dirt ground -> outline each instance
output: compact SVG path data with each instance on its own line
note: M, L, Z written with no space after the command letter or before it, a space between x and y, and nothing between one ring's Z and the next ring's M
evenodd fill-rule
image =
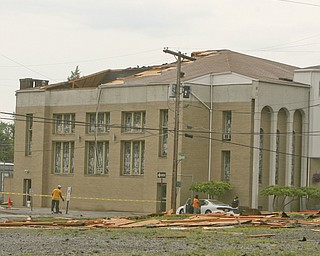
M238 227L210 228L199 227L191 228L168 227L164 228L131 228L127 229L83 228L57 228L39 227L35 228L27 227L12 228L4 227L0 228L0 255L22 255L26 256L41 255L160 255L233 255L241 256L258 255L284 255L288 256L299 255L318 256L320 249L320 227L313 227L299 226L287 228L253 227L242 226Z

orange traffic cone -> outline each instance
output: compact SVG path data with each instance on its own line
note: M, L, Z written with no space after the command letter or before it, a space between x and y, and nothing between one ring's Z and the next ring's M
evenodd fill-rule
M12 206L12 202L10 196L8 198L8 207L11 207Z

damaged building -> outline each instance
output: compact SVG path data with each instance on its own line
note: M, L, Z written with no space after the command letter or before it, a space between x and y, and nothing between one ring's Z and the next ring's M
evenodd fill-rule
M155 66L102 71L76 80L53 84L47 81L28 78L20 79L20 89L16 93L16 118L14 192L15 205L26 205L29 199L27 193L32 190L34 207L49 207L51 190L60 184L65 194L68 187L72 187L71 204L72 209L113 211L157 212L171 209L173 159L174 155L175 93L177 74L176 62ZM272 210L271 198L260 196L260 191L269 185L306 186L311 184L312 176L320 165L320 154L314 145L311 150L309 139L316 143L315 138L309 138L309 118L313 116L310 107L310 96L314 97L312 105L319 98L320 67L304 69L227 50L193 52L194 61L183 60L181 70L181 95L179 109L179 142L178 146L179 158L177 173L176 196L177 207L194 195L189 189L194 182L210 180L229 181L233 189L218 199L230 203L234 195L240 196L241 205L264 210ZM305 208L302 201L292 204L292 210ZM313 121L315 129L320 125Z

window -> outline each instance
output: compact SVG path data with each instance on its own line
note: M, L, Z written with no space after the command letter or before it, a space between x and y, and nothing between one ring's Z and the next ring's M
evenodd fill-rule
M222 151L222 163L223 167L222 165L223 171L223 179L227 181L231 180L230 179L231 172L230 165L230 151Z
M123 147L123 170L122 174L125 175L142 175L144 174L145 154L145 142L143 141L124 141L122 145Z
M54 114L53 117L55 121L54 123L55 125L55 129L54 127L55 134L73 134L75 131L75 114L72 114L68 113L66 114Z
M296 142L297 136L296 138L296 133L297 132L293 131L292 136L292 154L291 152L292 156L291 169L291 185L293 186L295 181L295 177L294 179L295 174L294 169L295 171L295 165L296 155L295 157L296 151Z
M231 128L232 118L231 111L223 111L223 138L221 139L229 141L231 140Z
M262 128L260 128L260 140L259 144L260 142L259 149L259 179L258 177L259 184L262 184L262 180L263 166L263 146L264 132Z
M160 156L164 156L163 157L167 156L168 152L168 110L160 110L160 131L159 129L160 137Z
M32 153L32 148L33 130L33 114L27 114L26 117L26 141L25 154L26 156L30 156Z
M99 141L95 142L87 142L87 174L92 175L96 175L94 174L101 175L103 174L108 175L109 173L109 142L107 141Z
M95 113L90 113L87 115L87 119L89 124L88 131L89 133L93 133L97 130L98 133L102 133L109 132L110 130L110 112L102 112L97 114ZM98 121L96 123L96 116Z
M70 174L74 173L74 142L55 142L53 143L54 147L54 174Z
M137 112L123 112L123 120L124 132L144 132L145 122L145 112L141 111Z
M280 132L281 131L277 130L276 137L276 148L275 165L275 183L277 186L278 182L279 174L280 158L279 160L280 156Z

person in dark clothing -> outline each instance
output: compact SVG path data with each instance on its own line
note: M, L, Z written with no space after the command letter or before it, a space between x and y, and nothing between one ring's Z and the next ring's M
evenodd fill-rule
M231 207L234 208L234 212L237 213L239 213L239 200L238 196L235 196L231 204Z

